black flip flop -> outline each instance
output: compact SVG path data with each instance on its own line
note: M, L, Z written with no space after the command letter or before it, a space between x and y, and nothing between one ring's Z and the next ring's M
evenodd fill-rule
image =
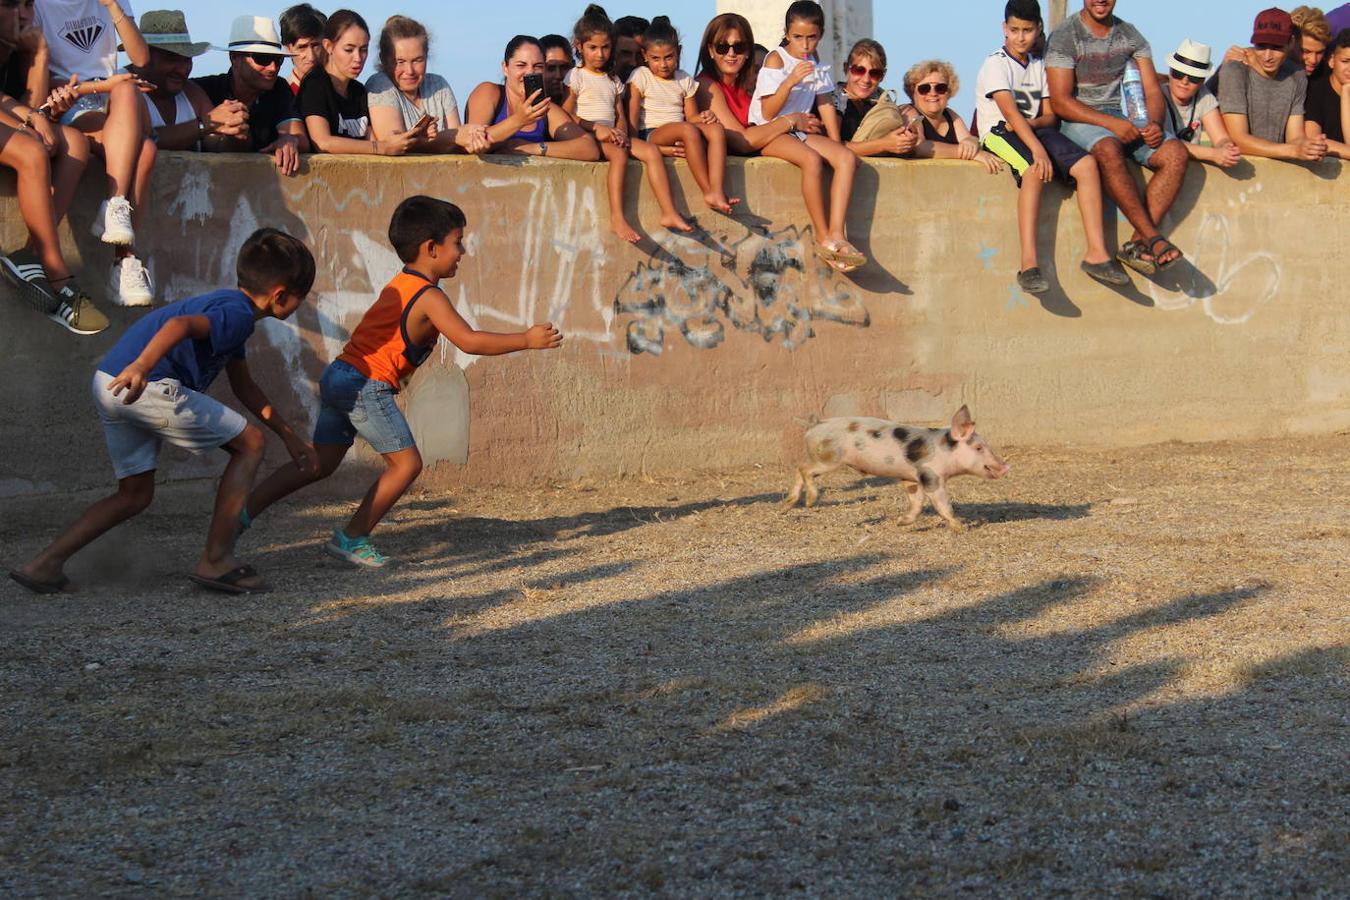
M210 578L194 574L188 576L189 580L200 586L211 590L235 595L247 593L265 593L271 590L271 586L264 582L252 587L238 584L245 579L258 577L258 573L250 565L242 565L215 578Z
M34 593L47 595L61 593L67 591L70 586L70 580L63 575L59 580L50 582L38 580L25 575L18 571L11 571L7 574L13 580Z

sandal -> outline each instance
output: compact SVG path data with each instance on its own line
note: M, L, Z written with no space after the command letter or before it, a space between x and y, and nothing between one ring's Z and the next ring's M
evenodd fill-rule
M1150 276L1156 273L1157 269L1156 259L1151 255L1142 241L1127 241L1116 255L1116 259L1124 265L1146 276Z
M1168 269L1183 258L1182 252L1164 236L1159 234L1147 240L1147 251L1154 258L1157 270L1162 271ZM1162 258L1170 253L1176 254L1172 258L1163 263ZM1159 244L1163 245L1160 252L1158 248Z
M189 580L198 585L207 589L230 594L257 593L265 593L271 590L270 585L260 580L255 585L245 585L240 582L249 579L258 579L258 573L250 565L243 565L214 578L193 574L188 576Z
M45 581L27 576L17 570L8 572L10 578L32 592L39 594L54 594L66 592L70 589L69 579L63 575L59 579L52 581Z

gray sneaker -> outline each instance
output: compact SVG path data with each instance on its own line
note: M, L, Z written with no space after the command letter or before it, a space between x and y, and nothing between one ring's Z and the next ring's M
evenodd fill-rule
M36 254L28 248L23 248L7 256L0 254L0 273L17 291L22 299L37 311L50 316L56 310L59 304L56 294L49 281L45 270Z
M108 328L110 322L105 315L99 311L90 298L71 279L60 291L57 296L59 306L48 317L74 333L84 335L98 334Z

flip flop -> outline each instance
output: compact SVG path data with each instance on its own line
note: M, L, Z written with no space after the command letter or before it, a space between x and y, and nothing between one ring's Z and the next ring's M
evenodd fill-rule
M242 565L215 578L191 574L187 577L194 583L210 590L231 594L258 593L265 593L271 591L271 586L266 583L262 582L255 586L246 586L238 583L246 579L258 577L258 573L250 565Z
M58 581L43 581L29 577L16 570L8 573L9 577L16 582L34 593L47 595L65 592L70 588L70 580L63 575Z

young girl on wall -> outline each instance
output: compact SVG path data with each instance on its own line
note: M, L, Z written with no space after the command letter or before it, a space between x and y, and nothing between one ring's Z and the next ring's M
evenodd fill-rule
M758 75L750 110L750 123L761 126L784 116L814 112L824 127L825 134L794 132L799 142L778 141L765 147L762 153L790 161L802 170L803 192L816 237L816 255L839 271L850 271L863 265L867 258L846 240L846 218L858 159L841 141L840 119L832 101L834 86L826 67L820 66L816 51L824 30L824 13L820 5L812 0L796 0L786 11L783 42L767 58ZM833 168L828 220L823 199L823 163Z
M639 138L659 146L683 145L687 162L708 207L728 215L740 198L727 198L724 187L727 149L725 129L710 111L699 112L695 98L697 88L691 76L679 68L680 47L678 34L666 16L658 16L652 22L645 35L644 48L645 65L635 69L628 79L629 91L630 117L637 125Z
M574 49L581 65L570 70L565 81L568 92L563 108L579 120L581 127L593 133L610 165L608 183L611 229L624 241L637 242L640 235L628 224L623 211L623 189L630 152L644 163L648 179L662 212L661 226L688 233L693 228L675 208L668 176L659 147L646 141L630 137L623 108L623 85L612 73L613 53L616 37L615 27L602 7L591 4L575 25L573 36Z

